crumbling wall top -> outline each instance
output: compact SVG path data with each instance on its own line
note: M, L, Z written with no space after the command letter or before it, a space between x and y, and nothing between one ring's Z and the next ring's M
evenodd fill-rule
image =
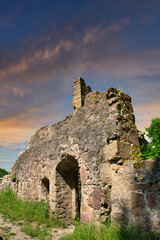
M73 96L72 105L74 109L74 112L79 108L83 106L84 105L84 101L85 97L88 93L92 91L90 86L86 86L85 82L84 81L80 76L78 79L74 80L74 91Z

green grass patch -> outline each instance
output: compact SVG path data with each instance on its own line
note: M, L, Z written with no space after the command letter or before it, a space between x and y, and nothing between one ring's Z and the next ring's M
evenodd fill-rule
M64 226L63 221L58 219L50 212L49 205L47 201L35 202L24 201L18 198L10 189L6 189L6 190L0 192L0 211L3 215L5 218L9 218L11 222L19 222L22 226L22 231L33 237L36 237L40 239L44 239L48 240L51 239L51 235L49 232L49 228L54 227L62 227ZM34 222L36 226L34 227L33 228L32 224L30 224Z
M26 233L28 235L34 238L35 237L36 237L41 240L52 240L52 236L51 234L46 226L41 226L37 225L33 227L29 222L27 225L27 226L22 227L21 230L22 231Z
M102 224L98 226L94 224L90 224L84 225L80 223L76 223L75 229L74 233L60 239L63 240L152 240L159 239L156 233L152 233L144 230L144 229L139 226L128 226L130 227L122 226L117 226L116 224L108 222L107 224Z
M0 212L5 216L3 217L9 218L13 221L18 221L22 220L27 222L31 222L35 221L39 224L43 224L49 227L61 227L63 226L63 222L55 217L54 215L50 213L49 208L49 206L47 201L35 202L24 201L18 198L10 189L3 190L5 191L0 192Z

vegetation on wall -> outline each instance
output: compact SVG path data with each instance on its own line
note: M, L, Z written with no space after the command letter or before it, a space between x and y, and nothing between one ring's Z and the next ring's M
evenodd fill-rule
M160 155L160 118L154 118L153 120L152 118L151 125L148 127L150 128L146 128L147 134L147 136L152 140L145 146L144 150L143 150L141 155L143 159L148 159L152 157L159 157Z
M0 178L1 178L6 175L8 175L9 172L4 169L0 168Z

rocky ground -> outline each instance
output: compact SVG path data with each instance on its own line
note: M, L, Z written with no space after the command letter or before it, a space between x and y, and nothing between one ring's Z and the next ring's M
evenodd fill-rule
M21 227L22 227L20 223L12 223L8 220L4 219L2 214L0 214L0 237L4 238L2 239L5 240L32 240L33 238L27 235L23 232L21 231ZM53 228L51 232L52 232L52 240L57 240L66 235L73 232L74 230L74 226L70 226L68 227L63 229L61 228ZM39 239L35 238L33 239L37 240Z

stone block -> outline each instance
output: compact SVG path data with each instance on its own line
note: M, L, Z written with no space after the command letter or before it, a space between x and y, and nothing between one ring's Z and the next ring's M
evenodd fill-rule
M145 202L144 195L139 193L132 192L131 195L131 206L132 210L134 210L138 208L145 208Z
M82 213L87 212L87 207L83 202L81 205L81 211L84 212Z
M93 208L97 210L100 209L101 205L101 191L100 187L93 187Z
M82 223L86 223L89 222L90 219L88 214L81 213L81 221Z
M104 149L103 150L103 157L105 160L114 161L112 160L125 159L129 159L130 157L129 152L130 154L130 147L127 143L123 142L121 142L116 140L114 141L109 144L105 145Z
M146 183L138 183L136 184L135 185L135 190L139 191L139 190L143 191L146 190L150 190L151 189L151 185Z
M88 204L89 206L93 206L93 199L94 198L90 197L88 199Z
M87 180L85 168L81 168L80 171L81 178L81 182L84 186L86 184L86 180Z
M147 199L149 207L149 208L153 209L154 207L154 209L158 208L157 202L157 198L155 194L154 193L150 193L148 194L147 195Z

